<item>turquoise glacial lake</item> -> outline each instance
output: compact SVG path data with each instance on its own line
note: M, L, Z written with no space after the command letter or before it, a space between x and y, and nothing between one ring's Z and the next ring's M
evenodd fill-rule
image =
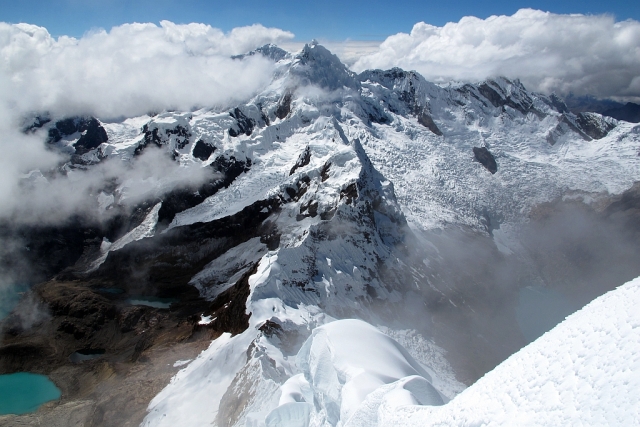
M43 375L28 373L15 373L13 374L0 375L0 415L13 414L23 414L35 411L43 404L50 401L60 399L61 392L49 378Z

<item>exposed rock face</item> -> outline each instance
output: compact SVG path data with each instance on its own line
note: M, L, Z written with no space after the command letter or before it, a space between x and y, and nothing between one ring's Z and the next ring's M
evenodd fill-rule
M283 119L287 117L291 110L291 103L292 97L291 93L286 93L282 98L278 104L275 114L279 119Z
M194 146L192 153L194 157L204 161L208 160L212 153L216 150L215 146L208 144L201 139L199 139Z
M485 147L473 147L473 151L475 159L483 165L487 170L493 174L497 173L497 164L494 157L490 151Z
M307 146L302 154L301 154L296 163L291 169L289 175L293 175L294 172L299 168L301 168L309 164L311 157L311 153L309 147Z
M518 81L512 82L507 79L502 79L505 81L499 83L493 80L489 80L478 86L478 90L486 99L490 101L493 106L498 107L503 107L508 106L526 115L532 108L533 104L533 100L529 97L521 83ZM512 94L505 93L500 83L506 83L513 87L517 88L517 92Z
M49 130L49 142L51 143L60 141L63 137L72 135L76 133L81 133L80 137L74 145L78 154L82 154L92 149L96 148L101 144L108 141L107 133L98 120L92 117L76 117L69 118L56 122L55 126ZM46 122L39 121L40 126Z
M614 121L610 120L606 120L603 116L591 113L579 113L576 117L576 121L580 129L591 138L596 139L600 139L606 136L616 125Z
M191 135L187 127L179 124L172 128L165 128L163 129L156 124L145 124L142 130L144 135L144 139L136 148L134 152L135 155L140 155L146 147L150 144L160 147L169 144L174 151L183 149L189 142Z
M236 108L228 114L236 120L236 126L229 129L229 136L236 137L244 133L246 136L250 136L256 123L252 119L246 116L239 108Z
M424 99L418 92L423 84L427 83L422 77L413 71L407 72L398 68L386 71L376 70L363 72L357 77L362 81L376 81L388 88L397 91L399 100L403 103L409 114L416 116L419 123L427 128L436 135L442 136L442 133L434 121L430 113L428 101ZM375 104L368 104L371 108L368 112L369 118L372 122L384 124L389 122L389 117ZM400 113L402 111L396 106L392 104L387 107L392 112Z
M25 283L31 283L45 280L73 265L79 260L88 244L92 241L99 238L101 231L96 225L78 218L72 218L67 222L57 226L28 226L16 227L0 226L0 238L6 244L13 242L11 251L3 254L0 264L2 268L13 272L17 279Z
M423 112L419 113L418 118L418 123L428 128L430 131L439 136L440 136L444 135L442 133L437 126L430 115L423 111Z

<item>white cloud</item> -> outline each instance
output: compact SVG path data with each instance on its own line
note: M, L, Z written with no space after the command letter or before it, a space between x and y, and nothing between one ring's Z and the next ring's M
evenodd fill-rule
M231 60L231 55L243 53L267 43L281 43L293 38L293 33L257 25L233 29L228 34L204 24L178 25L164 20L159 26L152 24L129 24L115 27L109 32L102 30L91 32L79 39L66 37L52 38L45 28L26 24L0 24L0 218L11 218L24 220L61 219L75 212L87 212L86 196L100 186L100 180L113 177L116 172L132 178L125 166L102 165L92 177L79 171L77 176L61 177L28 189L21 181L25 173L35 169L47 170L60 161L60 157L45 148L42 133L27 136L20 131L25 116L34 113L50 112L54 118L76 115L92 115L102 118L140 115L147 112L173 108L185 110L198 106L229 106L247 99L270 82L274 65L268 60L258 55L239 60ZM146 154L141 157L160 167L147 168L153 176L144 178L149 183L160 182L171 166ZM176 171L176 182L202 179L201 174L195 173L186 178Z
M357 71L373 68L387 69L394 67L417 71L429 80L440 82L453 80L476 81L500 75L521 79L528 88L545 92L589 94L601 97L640 97L640 22L632 20L618 22L611 16L561 15L529 9L522 9L511 16L492 16L486 19L465 16L459 22L437 27L421 22L415 25L410 34L400 33L386 38L377 52L363 56L351 67Z
M318 39L319 43L325 47L338 57L342 62L348 66L352 65L359 59L364 56L377 52L382 42L380 41L356 40L347 40L341 41ZM295 52L301 50L304 46L306 42L296 41L283 43L280 47L291 52Z
M271 63L258 55L241 62L230 59L231 55L246 52L266 43L280 43L292 38L293 34L282 30L256 25L234 29L225 35L221 30L202 24L178 25L164 20L159 27L153 24L128 24L113 28L110 33L102 30L90 33L79 39L63 37L54 40L44 28L25 24L10 25L0 22L0 74L9 86L2 96L4 102L10 102L21 110L50 110L60 114L94 114L100 116L134 115L165 108L189 109L195 105L217 105L245 99L270 80Z

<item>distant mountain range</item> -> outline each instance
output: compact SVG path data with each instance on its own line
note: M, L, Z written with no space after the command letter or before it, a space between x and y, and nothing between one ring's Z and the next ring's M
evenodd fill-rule
M588 96L577 96L569 95L564 98L566 104L572 112L576 113L585 112L593 112L597 113L620 120L636 123L640 122L640 105L635 103L629 102L625 104L610 100L603 100Z

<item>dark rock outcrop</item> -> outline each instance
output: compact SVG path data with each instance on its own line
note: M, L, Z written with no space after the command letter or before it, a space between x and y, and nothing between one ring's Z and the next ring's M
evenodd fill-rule
M158 147L161 147L168 144L172 136L175 136L175 145L174 150L182 150L189 142L191 135L188 129L180 125L178 125L173 128L165 129L164 136L160 129L156 126L145 124L142 130L144 135L144 139L136 148L133 155L140 155L149 144L153 144Z
M216 150L215 146L208 144L201 139L199 139L195 144L192 153L193 156L203 161L208 160L212 153Z
M236 137L244 133L246 136L250 136L253 131L255 124L256 124L254 120L246 116L239 108L235 108L234 110L229 113L231 117L235 119L236 123L235 127L231 127L229 130L229 135L232 137Z
M307 146L296 162L296 163L291 169L289 175L292 175L297 169L305 166L309 164L310 163L311 155L309 146Z
M423 111L418 114L417 118L419 123L424 126L428 128L430 131L439 136L440 136L444 135L442 133L435 123L432 118L427 112Z
M291 103L292 97L291 93L286 93L279 102L275 112L276 118L283 119L287 117L291 110Z
M490 151L485 147L473 147L473 151L475 159L483 165L487 170L493 174L497 173L497 164L494 157Z
M590 113L580 113L576 115L576 122L581 131L593 139L600 139L606 136L616 125L599 115Z
M91 150L96 148L101 144L108 141L107 133L98 120L92 117L73 117L58 121L53 127L49 129L48 138L48 143L54 143L58 142L63 138L77 133L81 133L80 137L74 145L77 154L81 155ZM38 123L41 127L47 121Z
M531 111L532 111L533 101L526 93L526 92L519 81L512 82L503 78L506 83L516 86L521 87L522 90L518 93L518 97L504 93L496 82L489 80L478 86L479 93L491 103L495 107L503 107L508 106L516 110L525 115Z

